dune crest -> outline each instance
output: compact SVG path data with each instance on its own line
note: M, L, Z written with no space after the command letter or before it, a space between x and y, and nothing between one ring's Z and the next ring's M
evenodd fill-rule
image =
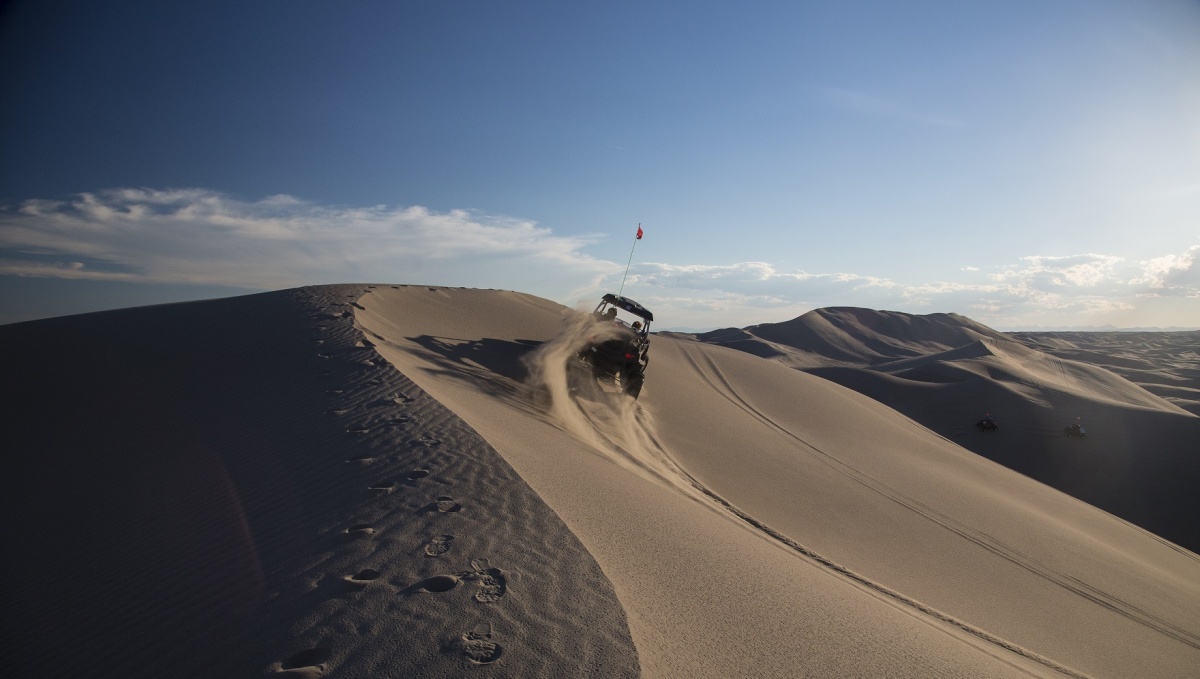
M0 333L6 355L24 357L11 371L2 407L14 420L5 442L23 454L7 459L2 499L9 524L4 545L6 668L12 676L213 677L233 676L454 677L491 666L516 677L637 676L638 661L622 608L603 572L565 525L478 434L380 357L374 340L353 327L356 301L368 287L328 286L211 301L124 310L5 326Z
M1194 555L962 449L870 399L768 360L670 335L654 336L645 390L639 403L609 402L603 386L572 389L560 362L571 354L569 310L509 291L377 289L360 300L359 324L380 341L380 353L480 432L567 523L609 576L626 611L646 676L777 676L804 673L831 675L1087 676L1186 676L1200 655L1199 561ZM1160 586L1176 592L1169 602L1156 597ZM1089 622L1078 627L1061 624L1064 619Z
M741 330L727 329L696 335L703 341L742 349L755 343L751 338L772 347L793 366L870 365L954 349L978 340L1005 340L1004 335L956 314L932 314L924 316L851 307L833 307L814 310L790 321L755 325Z

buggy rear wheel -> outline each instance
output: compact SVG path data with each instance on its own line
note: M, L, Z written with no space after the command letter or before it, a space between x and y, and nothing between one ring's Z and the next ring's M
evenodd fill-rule
M636 400L639 396L644 382L644 375L641 373L630 374L627 379L622 378L622 387L625 394Z

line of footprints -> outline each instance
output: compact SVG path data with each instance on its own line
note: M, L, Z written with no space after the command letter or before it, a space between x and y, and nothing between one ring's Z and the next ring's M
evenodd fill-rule
M440 593L449 592L464 583L473 583L475 587L473 598L481 604L493 604L506 594L507 580L502 570L491 565L487 559L477 559L470 562L471 569L426 578L401 590L399 594ZM494 640L495 635L490 624L481 624L443 645L442 650L463 656L473 664L486 665L496 662L503 655L503 647ZM332 656L331 649L318 647L307 649L291 655L277 663L278 672L299 677L321 677L328 669L326 664ZM351 591L364 589L382 576L381 572L373 568L366 568L342 578L342 582ZM456 536L448 533L432 537L423 547L424 557L437 558L451 551ZM442 495L420 509L424 513L455 514L464 509L453 497ZM377 531L371 524L355 524L346 529L346 534L355 539L372 539ZM369 407L402 407L413 399L401 394L394 394L371 403ZM395 481L383 481L368 486L368 490L378 496L390 495L402 485ZM349 310L335 314L314 314L310 319L327 321L351 318L354 314ZM413 469L402 476L407 483L430 476L428 469ZM367 466L379 459L374 456L365 455L347 460L350 465ZM421 444L432 447L440 444L440 440L426 435L418 439ZM405 416L398 416L382 426L396 426L411 420ZM365 425L346 429L349 434L364 434L370 430ZM326 412L335 417L349 412L348 408L335 408ZM369 348L375 345L364 338L355 344L359 348ZM321 359L332 359L334 352L326 351L317 354ZM343 394L343 389L331 389L328 393L333 396ZM362 360L361 364L368 367L376 365L373 360ZM326 326L319 323L312 328L319 331L326 331ZM314 338L313 343L320 346L325 339ZM322 370L320 375L331 375L332 370ZM368 384L380 384L377 379Z

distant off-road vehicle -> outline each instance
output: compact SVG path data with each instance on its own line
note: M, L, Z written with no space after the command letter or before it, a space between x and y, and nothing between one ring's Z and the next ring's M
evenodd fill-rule
M649 327L654 315L639 303L624 297L609 293L604 295L592 315L594 323L589 326L587 343L577 356L579 363L589 370L596 379L613 381L630 397L637 399L643 386L648 359L649 339ZM617 311L624 311L628 318L621 318Z

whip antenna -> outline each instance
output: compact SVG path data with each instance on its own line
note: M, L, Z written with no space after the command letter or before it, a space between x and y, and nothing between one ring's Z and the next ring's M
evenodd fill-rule
M618 293L618 297L622 295L625 282L628 275L632 259L637 242L643 238L643 230L639 222L633 246L627 263L627 267Z

